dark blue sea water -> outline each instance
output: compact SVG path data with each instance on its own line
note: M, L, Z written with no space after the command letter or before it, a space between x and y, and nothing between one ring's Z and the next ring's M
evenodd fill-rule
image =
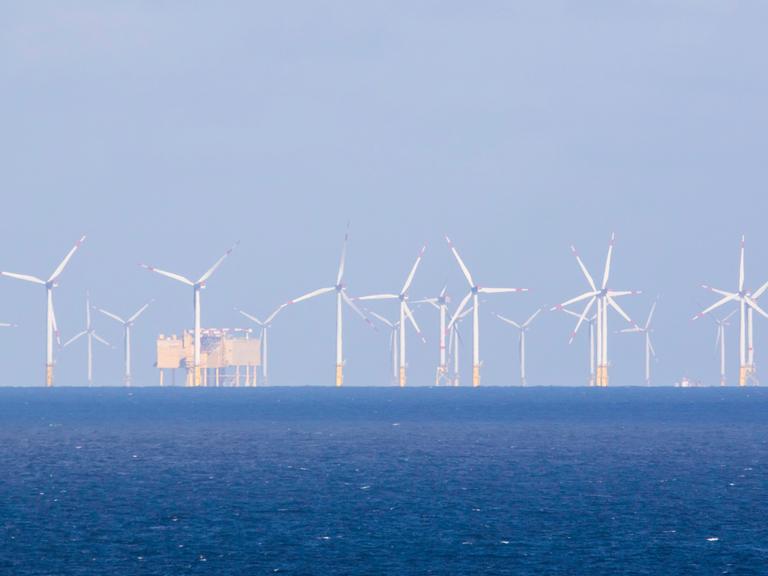
M757 389L297 389L1 389L0 399L0 575L392 574L639 575L768 574L768 391Z

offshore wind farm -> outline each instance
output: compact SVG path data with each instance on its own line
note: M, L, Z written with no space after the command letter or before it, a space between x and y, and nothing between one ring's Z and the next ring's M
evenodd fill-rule
M768 230L766 215L768 123L768 3L676 0L657 2L583 0L323 2L15 0L0 3L0 337L0 576L134 575L511 576L735 575L768 573L768 459Z
M527 288L488 287L477 283L452 241L446 235L447 249L456 261L469 290L451 310L447 286L439 290L438 296L411 297L412 284L426 252L426 244L419 251L399 292L381 292L359 296L350 292L345 280L350 233L348 224L341 246L341 254L334 284L283 301L263 320L236 306L233 310L259 328L257 335L252 329L235 326L220 329L225 319L217 320L215 328L202 325L201 292L214 274L240 243L235 243L195 281L179 274L144 264L140 267L193 288L191 329L181 328L182 337L159 335L153 364L159 369L159 385L166 385L165 371L172 371L171 382L176 383L176 370L184 371L182 379L188 386L250 386L276 384L268 378L268 334L279 314L301 313L306 302L328 293L334 293L336 302L335 343L335 387L343 387L345 363L343 319L345 306L369 326L372 347L378 336L377 323L387 328L391 366L391 384L406 387L409 355L425 355L427 341L415 317L429 311L421 307L429 305L439 312L438 351L434 382L422 382L421 385L459 386L461 381L459 358L464 341L458 329L458 323L471 314L471 387L481 386L480 332L481 304L489 294L496 298L528 292ZM612 233L600 279L597 283L574 246L570 247L576 264L588 286L588 291L550 307L550 312L565 312L576 321L567 343L572 346L582 326L587 323L589 335L588 386L609 386L609 311L614 311L624 325L614 333L637 333L643 336L643 386L660 385L652 379L652 365L658 357L650 336L658 298L653 299L646 321L638 325L617 301L619 297L643 295L641 290L612 289L610 285L616 238ZM53 289L73 255L85 242L82 236L47 280L14 272L0 271L0 276L45 285L47 297L43 383L47 387L53 387L56 356L82 338L87 342L86 385L94 386L94 341L108 348L115 348L96 332L92 313L97 312L123 325L123 385L132 386L131 328L153 301L148 302L126 319L92 304L88 292L85 299L85 326L61 345L60 330L53 308ZM759 385L755 359L754 314L768 317L757 301L768 288L768 281L751 291L745 289L745 239L742 235L739 251L738 290L730 292L704 285L705 289L722 297L692 318L697 320L732 302L740 307L721 319L715 318L719 351L719 386L727 385L725 339L730 317L738 311L738 386ZM499 320L518 329L518 341L515 361L519 366L519 379L513 377L508 355L499 361L507 364L509 375L502 385L529 385L526 360L526 336L533 322L543 310L541 304L528 318L519 323L499 313L493 313ZM397 316L390 320L380 311L367 308L378 301L397 301ZM548 339L546 346L554 351L563 344L561 334L538 335L540 340ZM406 333L410 327L419 338L422 344L408 352ZM694 382L683 375L679 381L666 385L693 386ZM249 301L248 306L263 308L261 303ZM380 375L371 374L371 381L380 381ZM234 377L226 377L229 368L234 369ZM315 329L317 338L323 338L323 331ZM313 385L324 385L321 375ZM317 374L325 372L318 365Z

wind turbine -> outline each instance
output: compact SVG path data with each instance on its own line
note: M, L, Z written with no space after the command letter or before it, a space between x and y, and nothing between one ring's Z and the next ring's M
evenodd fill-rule
M479 327L479 294L489 294L523 292L529 291L527 288L494 288L480 287L474 280L451 240L446 235L446 240L458 263L469 285L470 289L459 305L449 324L450 326L461 313L471 298L473 301L473 387L480 386L480 372Z
M757 304L757 300L768 288L768 281L752 294L745 289L745 238L742 234L740 250L738 288L737 292L730 292L703 285L702 287L723 297L693 317L693 321L702 317L710 312L731 301L737 301L739 305L739 359L740 365L739 386L746 386L749 380L757 378L754 363L753 330L753 311L755 310L764 317L768 318L768 314Z
M413 302L416 303L428 303L437 309L439 313L439 320L440 324L439 331L439 364L436 371L435 384L437 387L443 382L450 382L448 371L446 348L446 341L447 331L446 327L447 319L447 306L450 301L447 291L447 287L445 285L437 297L426 298Z
M417 269L423 256L426 246L423 246L420 251L414 264L411 269L401 290L398 294L389 294L391 293L369 295L357 298L357 300L363 301L392 299L399 300L399 325L403 327L407 318L421 338L425 342L420 329L407 302L409 297L408 293ZM406 362L405 329L400 329L398 334L399 338L399 375L398 380L400 388L406 386Z
M263 322L256 317L242 310L236 308L235 310L245 317L254 322L261 327L260 343L261 347L261 355L262 379L263 385L268 385L268 334L273 321L278 314L287 304L282 304L275 309Z
M587 316L593 304L597 303L597 362L596 385L602 387L608 386L608 311L611 307L617 312L629 323L634 325L634 323L614 299L621 296L640 294L640 291L619 290L612 290L608 287L615 236L613 233L609 245L601 286L597 287L591 275L573 246L571 248L580 268L590 287L590 290L580 295L552 308L552 310L561 310L568 305L587 300L588 301L571 335L569 343L572 342L579 328Z
M131 386L132 381L131 360L131 328L140 315L149 307L153 301L152 299L140 308L131 316L127 320L105 309L93 307L106 316L120 323L123 327L124 370L124 382L125 386Z
M720 385L725 387L726 383L725 352L725 328L731 325L730 324L729 320L738 310L734 310L721 319L716 318L712 318L717 327L716 348L719 346L720 367Z
M0 275L45 286L46 290L46 371L45 384L48 388L53 386L53 368L54 364L53 355L53 343L54 333L58 341L58 329L56 323L53 301L53 289L58 286L57 281L68 263L74 254L84 241L86 236L82 236L70 250L51 275L47 281L34 276L2 271Z
M645 347L645 384L648 386L651 382L651 356L656 357L656 354L652 344L650 335L652 331L651 324L657 302L654 302L651 308L645 325L641 327L637 325L631 328L620 330L620 333L639 333L644 335Z
M527 383L526 378L525 347L525 340L526 334L531 324L541 311L540 307L524 322L520 324L499 314L495 315L504 322L513 326L518 329L519 333L520 373L521 385L525 387Z
M200 294L201 289L205 287L206 283L221 264L231 253L239 243L239 240L223 254L197 281L193 281L186 277L175 273L162 270L156 268L145 264L140 264L141 267L192 287L193 291L194 323L194 338L193 385L198 387L201 383L200 362L200 351L201 341L200 337L201 325Z
M400 321L392 322L383 316L372 311L367 311L373 316L390 328L389 349L392 360L392 384L397 385L399 381L398 345L398 334L400 330Z
M87 338L87 378L88 386L92 386L93 382L93 339L108 347L112 347L110 343L105 340L98 335L92 325L90 297L86 291L86 325L85 329L64 343L63 347L67 347L85 335Z
M586 319L589 327L589 356L590 374L588 382L589 386L595 386L595 375L596 355L595 336L597 315L593 314L592 316ZM581 314L565 308L563 307L561 311L577 318L581 318Z
M453 366L453 370L450 379L453 387L458 387L460 383L459 348L459 341L463 341L459 329L459 325L468 314L472 313L473 307L470 307L459 315L454 322L449 325L449 341L448 352L451 358Z
M357 306L348 295L346 291L346 287L343 282L346 254L349 234L347 229L344 239L339 268L337 273L336 282L333 286L318 289L305 294L286 303L289 304L295 304L329 292L336 292L336 376L335 383L337 387L343 386L343 368L344 364L343 353L343 331L342 316L343 303L345 303L362 318L369 326L373 327L373 324Z

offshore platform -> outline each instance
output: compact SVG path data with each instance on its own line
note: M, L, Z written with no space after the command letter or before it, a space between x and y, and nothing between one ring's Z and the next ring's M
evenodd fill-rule
M183 331L181 338L176 335L166 336L161 334L158 338L156 344L157 355L156 366L159 370L159 381L161 387L165 385L166 370L171 372L171 385L176 385L176 369L184 369L185 386L256 386L258 369L261 363L260 339L251 337L252 329L201 328L199 375L195 376L194 332L190 330Z

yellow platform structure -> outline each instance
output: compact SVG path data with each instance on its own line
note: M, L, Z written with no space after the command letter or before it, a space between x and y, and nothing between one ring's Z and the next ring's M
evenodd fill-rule
M184 331L181 337L160 335L156 343L157 357L156 364L160 374L160 385L165 386L165 372L170 369L174 385L176 369L185 369L185 382L187 386L256 386L258 368L261 364L261 341L257 338L252 338L250 329L211 328L201 330L201 348L199 374L195 374L194 363L194 336L192 331Z

